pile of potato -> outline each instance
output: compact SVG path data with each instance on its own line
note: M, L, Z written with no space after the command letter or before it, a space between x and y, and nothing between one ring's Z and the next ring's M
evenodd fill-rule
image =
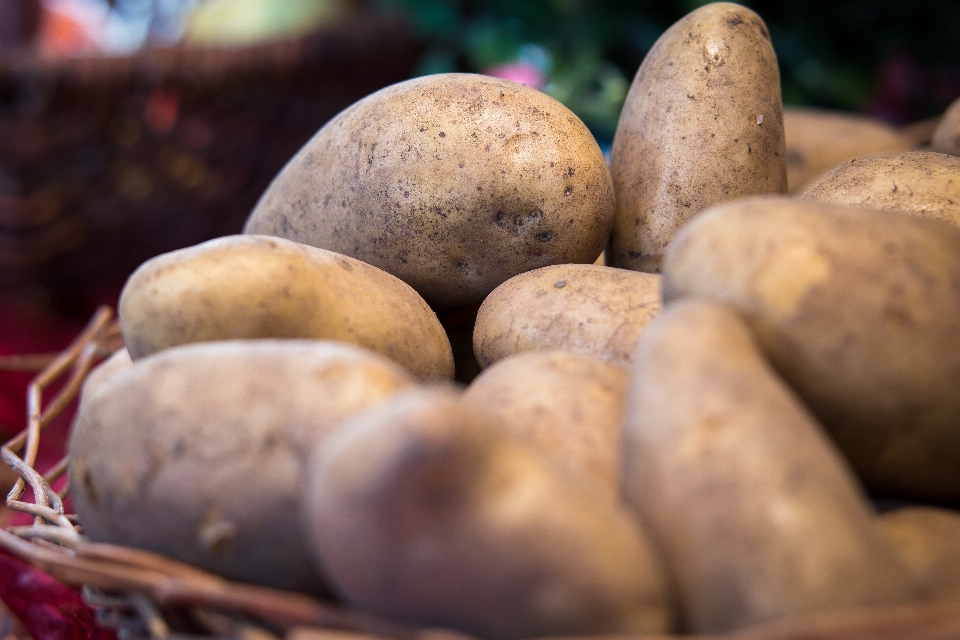
M349 605L427 626L444 626L499 640L566 634L722 633L772 621L861 608L960 599L960 512L960 416L960 158L880 140L839 116L804 113L804 126L847 133L816 137L785 130L776 57L762 19L740 5L718 2L693 11L662 35L636 74L607 164L591 134L573 114L543 93L504 80L463 74L424 77L388 87L353 105L320 130L277 177L248 219L245 233L153 258L130 276L118 309L127 349L106 362L87 381L70 443L72 492L83 529L91 538L153 549L234 579L337 598ZM454 384L454 318L471 312L477 314L471 342L482 373L465 388ZM909 506L881 513L872 498ZM611 267L592 264L606 247ZM809 171L788 179L791 162Z

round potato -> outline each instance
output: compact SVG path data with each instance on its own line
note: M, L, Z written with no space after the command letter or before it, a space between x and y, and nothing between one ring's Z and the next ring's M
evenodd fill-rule
M125 343L134 360L175 345L205 341L251 338L299 338L339 340L359 345L387 355L424 380L452 379L454 368L451 346L435 313L414 290L394 276L358 260L280 238L268 236L240 235L220 238L158 256L141 265L128 280L120 297L119 314Z
M629 365L636 345L645 327L661 308L660 276L595 265L555 265L515 276L495 289L480 307L473 335L474 352L480 365L485 367L507 356L525 351L558 349L594 355L621 366Z
M162 553L236 580L311 592L321 592L326 584L312 564L299 521L302 472L307 452L331 433L342 419L413 384L413 380L400 366L381 355L344 343L298 340L249 340L200 343L171 348L140 360L112 374L83 397L69 443L71 492L84 531L91 539L139 547Z
M478 303L500 283L521 272L555 263L592 263L607 242L613 222L614 193L607 162L590 132L574 114L554 99L530 87L491 77L467 74L436 74L399 83L368 96L333 119L310 140L273 181L247 220L245 232L276 235L358 258L400 277L437 308Z
M659 565L639 527L619 504L603 498L598 489L562 472L495 425L493 417L463 403L454 391L422 388L402 394L351 419L312 457L306 492L307 522L316 556L348 604L428 625L449 626L492 639L503 640L593 632L654 633L667 631L671 617Z
M957 98L948 108L940 119L934 132L931 144L931 150L937 152L960 156L960 98Z
M919 595L908 573L881 534L869 505L849 467L812 417L764 359L739 314L731 308L695 299L669 304L643 337L629 384L624 436L624 483L626 498L644 519L677 581L684 632L711 634L744 628L764 621L794 619L820 613L914 601Z
M768 32L762 20L750 8L718 1L691 12L671 27L657 40L636 74L620 116L611 153L611 167L617 195L617 209L612 239L611 266L658 273L664 250L676 232L697 213L715 204L747 195L784 193L786 189L785 156L779 71Z
M594 356L564 351L532 351L509 356L486 369L472 382L463 395L464 402L488 413L502 427L518 436L566 470L596 484L613 499L619 499L621 427L627 375L626 370Z
M880 527L925 592L926 599L933 601L960 601L960 511L931 507L904 507L880 515Z
M883 495L925 500L960 501L960 295L960 230L943 222L891 212L786 198L755 198L722 205L700 216L678 235L666 258L663 283L665 303L685 296L706 298L733 305L744 315L773 365L814 411L872 490Z
M811 180L833 168L857 158L872 156L890 155L911 150L914 145L910 138L884 122L861 115L829 110L793 107L784 110L784 127L786 143L788 193L800 193Z
M900 211L941 220L960 228L960 157L926 151L913 151L890 156L857 159L835 168L815 179L798 197L804 199Z
M85 380L82 389L81 397L92 393L94 389L118 371L122 370L132 364L132 360L127 349L123 348L117 351L91 371Z

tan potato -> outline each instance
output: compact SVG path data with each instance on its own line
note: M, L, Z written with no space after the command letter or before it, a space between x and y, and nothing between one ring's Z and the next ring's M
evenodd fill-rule
M486 369L472 382L463 395L464 402L488 413L501 426L524 440L563 469L596 484L613 499L619 500L621 427L627 378L627 371L595 356L564 351L534 351L509 356Z
M414 290L394 276L358 260L272 236L239 235L220 238L158 256L141 265L128 280L121 295L119 313L124 339L133 360L175 345L204 341L251 338L301 338L338 340L359 345L387 355L424 380L452 379L454 366L450 343L435 313Z
M691 299L669 304L641 341L629 386L624 436L624 485L626 497L646 522L678 584L684 632L708 634L735 630L766 621L796 619L814 614L913 601L918 595L908 574L885 541L852 472L810 414L767 363L738 314L731 308Z
M115 373L126 368L132 364L132 360L127 349L123 348L118 350L92 370L85 379L82 389L81 397L90 394L97 387Z
M439 74L409 80L384 89L360 101L329 122L308 142L271 184L247 221L245 232L277 235L358 258L400 277L438 308L478 303L500 283L521 272L555 263L591 263L606 245L614 219L614 194L608 166L592 134L574 114L554 99L529 87L491 77L467 74Z
M895 210L940 220L960 228L960 157L926 151L913 151L891 156L857 159L829 171L813 181L800 195L801 199L869 207L878 209Z
M643 329L661 309L660 276L595 265L554 265L516 276L495 289L480 307L473 335L474 352L480 365L485 367L507 356L525 351L558 349L594 355L621 366L628 366Z
M702 215L679 235L669 250L664 271L664 302L689 295L729 303L743 313L773 365L819 417L869 487L878 494L930 500L959 500L960 492L960 302L960 230L942 222L898 213L784 198L756 198L720 206Z
M676 232L690 219L711 205L749 195L786 192L785 157L779 72L769 34L762 20L752 11L737 4L718 2L699 8L678 21L657 40L635 76L621 114L612 147L611 166L617 197L617 210L612 239L611 266L658 273L664 250Z
M345 600L353 606L427 625L447 626L499 640L592 632L656 633L667 630L671 616L660 570L641 530L620 505L604 499L597 488L557 471L550 463L495 426L494 418L461 402L457 394L449 390L418 389L403 394L347 422L311 459L311 470L306 488L307 518L315 554Z
M960 97L949 106L940 119L934 132L931 143L931 151L960 156Z
M903 138L908 141L911 146L916 149L927 148L931 145L934 133L941 119L940 116L933 116L901 126L898 131Z
M929 601L960 601L960 511L931 507L905 507L882 514L880 518L880 527L924 591Z
M784 127L786 143L788 193L798 193L806 188L810 181L831 169L857 158L890 155L911 150L914 146L911 139L884 122L861 115L829 110L793 107L784 109Z
M201 343L174 347L142 359L110 376L83 398L69 443L72 497L84 531L91 539L139 547L162 553L232 579L309 592L320 592L326 583L312 566L302 530L298 525L302 471L308 451L331 433L344 417L384 399L414 382L401 367L383 356L350 344L299 340L250 340Z

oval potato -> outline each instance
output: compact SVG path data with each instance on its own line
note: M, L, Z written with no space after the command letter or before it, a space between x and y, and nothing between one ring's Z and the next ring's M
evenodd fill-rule
M878 494L916 499L955 501L960 498L960 306L960 229L939 221L899 213L785 198L755 198L719 206L699 217L678 236L669 250L664 271L664 301L695 296L731 304L743 314L773 365L821 420L869 487Z
M960 602L960 512L955 510L924 506L901 508L882 514L879 519L881 529L924 590L927 599L933 601Z
M931 143L931 150L937 152L960 156L960 98L957 98L946 110L938 123L933 135Z
M661 308L660 276L595 265L554 265L515 276L495 289L480 307L473 335L474 352L480 365L485 367L507 356L525 351L558 349L594 355L621 366L629 365L636 345L645 327Z
M297 340L247 340L200 343L174 347L141 359L111 375L85 395L76 416L69 445L71 492L84 531L91 539L149 549L236 580L316 593L323 591L326 583L313 567L299 521L303 465L308 451L329 435L345 417L414 384L412 378L397 364L379 354L345 343Z
M658 273L664 250L676 232L695 215L712 205L748 195L786 193L785 153L779 71L768 32L762 20L751 10L737 4L718 2L696 9L669 28L655 43L636 74L621 113L611 152L611 168L617 195L617 210L612 239L611 266Z
M797 619L816 614L910 602L919 597L910 577L882 536L867 501L849 467L816 422L765 360L736 310L698 299L671 303L651 325L640 344L629 386L624 436L624 485L627 500L645 520L678 584L684 632L711 634L741 629L765 621Z
M900 211L940 220L960 228L960 157L927 151L913 151L890 156L857 159L830 170L813 181L800 195L801 199Z
M454 367L451 347L437 316L414 290L392 275L353 258L271 236L239 235L223 237L155 257L140 266L129 278L120 298L119 313L124 339L131 356L135 360L172 346L194 342L249 338L299 338L339 340L369 348L394 359L423 380L451 379Z
M591 263L605 246L612 226L615 203L609 169L600 148L585 125L561 103L534 89L501 79L471 74L437 74L409 80L386 88L361 100L329 122L307 143L272 182L249 217L244 232L281 236L360 259L402 278L437 308L480 303L497 285L518 273L555 263Z

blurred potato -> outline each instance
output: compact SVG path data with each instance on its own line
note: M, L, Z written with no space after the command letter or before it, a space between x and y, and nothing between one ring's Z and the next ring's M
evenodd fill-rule
M902 507L880 515L880 527L925 592L926 599L933 601L960 602L960 511L926 506Z

